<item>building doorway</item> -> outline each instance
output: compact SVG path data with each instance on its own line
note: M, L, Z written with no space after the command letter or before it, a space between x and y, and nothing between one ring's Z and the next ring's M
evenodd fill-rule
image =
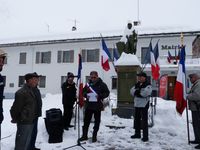
M173 100L174 94L174 90L176 82L176 77L174 76L168 76L168 91L167 96L168 94L167 99L172 100Z

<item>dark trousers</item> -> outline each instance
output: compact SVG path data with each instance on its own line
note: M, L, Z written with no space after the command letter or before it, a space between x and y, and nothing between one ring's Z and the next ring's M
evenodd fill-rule
M33 126L33 128L31 137L30 146L30 150L33 150L35 147L36 140L37 136L38 128L38 118L34 121Z
M192 121L194 133L195 140L199 142L200 142L200 111L192 111Z
M101 111L94 110L88 109L85 110L84 124L83 129L84 127L87 131L88 130L93 114L94 116L95 121L94 124L94 128L93 126L94 132L96 132L97 133L99 129L101 118Z
M15 150L30 150L30 145L32 133L33 127L35 125L31 124L17 124L17 130L15 142Z
M71 107L67 105L63 105L64 110L63 119L63 123L64 127L68 127L70 124L72 119L73 111L73 106Z
M141 127L143 131L143 138L149 139L148 138L148 110L149 106L147 103L147 106L143 108L137 107L135 107L135 117L134 121L135 133L136 135L141 136Z

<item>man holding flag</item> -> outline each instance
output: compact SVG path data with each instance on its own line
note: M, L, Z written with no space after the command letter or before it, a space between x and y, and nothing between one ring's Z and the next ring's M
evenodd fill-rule
M97 133L99 129L101 118L101 112L103 109L103 100L109 96L110 92L107 86L102 80L102 79L98 77L98 73L95 71L91 71L90 73L90 77L89 81L86 85L83 90L83 95L86 99L85 112L84 118L83 133L81 138L79 138L79 141L83 141L88 139L88 131L91 119L93 115L95 120L93 129L92 142L96 142L97 140Z

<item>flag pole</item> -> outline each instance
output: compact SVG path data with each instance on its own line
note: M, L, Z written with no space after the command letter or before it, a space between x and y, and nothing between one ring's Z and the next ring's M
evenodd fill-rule
M188 100L186 99L187 104L186 105L186 115L187 127L187 131L188 141L189 146L190 144L190 138L189 127L189 123L188 110ZM184 37L182 31L181 33L181 42L182 48L184 45ZM186 84L186 82L184 83ZM186 85L184 86L186 87ZM186 78L185 77L185 79L186 79ZM186 91L185 90L185 92L186 92Z

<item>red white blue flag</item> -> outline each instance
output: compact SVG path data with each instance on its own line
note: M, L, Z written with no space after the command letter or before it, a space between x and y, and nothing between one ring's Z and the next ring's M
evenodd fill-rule
M102 50L101 63L102 67L105 71L109 71L110 69L109 63L110 53L103 38L102 39Z
M154 49L153 54L154 52L155 63L155 67L153 73L152 71L153 75L154 80L158 80L160 75L160 67L159 54L158 41Z
M185 47L183 46L181 50L180 59L178 68L178 72L175 86L174 94L174 98L176 101L176 109L179 114L182 114L187 104L186 99L186 79L185 62Z
M156 79L155 75L156 69L157 64L156 66L155 56L152 48L152 44L150 41L149 47L150 53L151 67L152 76L154 80Z

